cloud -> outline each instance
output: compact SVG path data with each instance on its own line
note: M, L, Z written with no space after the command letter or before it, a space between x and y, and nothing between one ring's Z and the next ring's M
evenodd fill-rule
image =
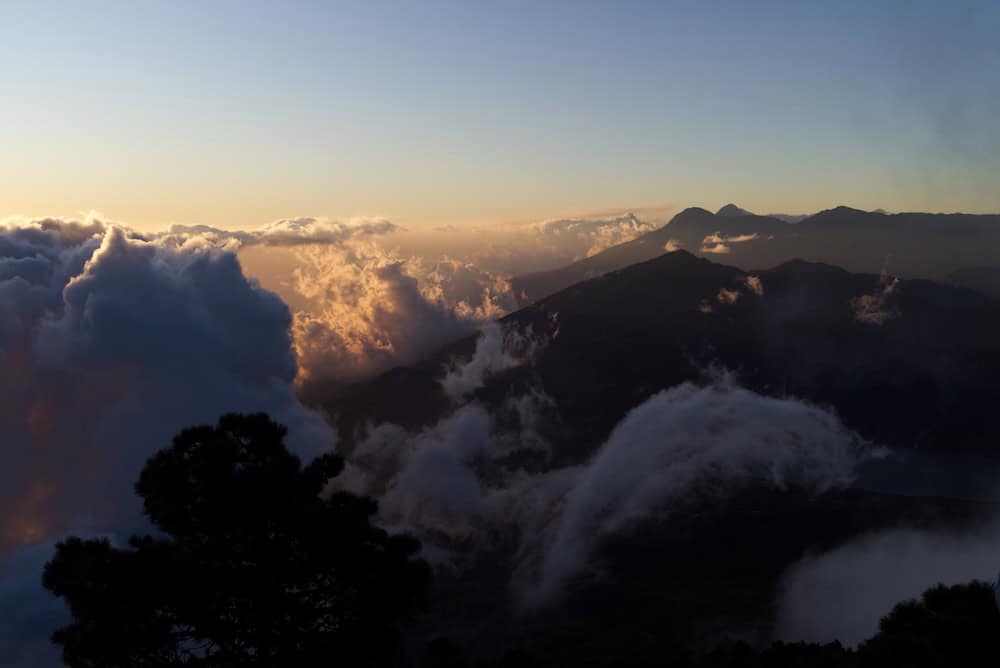
M399 230L399 226L383 218L357 218L341 221L322 218L302 217L274 221L257 230L241 231L225 230L209 226L172 225L166 232L148 236L163 245L181 248L186 246L208 244L231 250L252 246L291 247L309 245L338 245L354 239L390 234Z
M852 300L850 304L856 321L864 323L879 326L899 316L900 312L896 298L898 292L899 278L889 276L884 270L880 277L878 288L871 294L862 295Z
M232 411L266 411L290 427L290 446L307 457L332 448L335 436L321 418L298 403L293 384L297 369L290 333L292 314L279 298L245 277L234 253L212 246L178 245L92 220L82 222L46 220L5 222L0 228L0 419L5 464L0 474L0 578L8 588L17 586L19 553L71 531L127 533L143 527L132 485L148 455L165 446L181 427L215 421L220 413ZM0 637L9 636L11 627L0 624ZM35 630L47 637L52 627ZM36 586L37 596L49 597Z
M383 424L373 428L355 450L348 455L350 474L337 483L345 488L379 498L380 519L388 525L406 530L419 536L429 554L450 559L462 544L471 541L481 547L488 543L490 533L514 520L504 514L511 482L522 475L519 467L510 463L521 453L535 453L547 457L547 445L536 431L552 401L540 392L529 392L489 408L477 402L465 403L431 427L414 433L408 432L395 425Z
M412 363L448 343L471 333L482 323L501 317L517 306L506 277L445 255L425 256L407 254L384 245L384 239L398 235L403 229L383 218L359 218L343 221L320 218L280 219L257 230L224 230L216 227L173 225L166 232L141 233L118 227L129 240L188 256L237 251L248 254L264 282L294 308L292 329L302 382L316 381L349 382L360 380L397 365ZM10 219L7 227L18 230L19 238L43 233L92 237L106 228L97 220L80 223ZM13 273L25 278L46 270L48 265L32 251L0 259L0 278ZM11 329L9 317L0 328Z
M790 641L830 642L836 640L853 646L878 631L879 620L901 601L917 598L927 589L937 584L953 585L974 580L993 581L1000 569L1000 524L994 524L976 531L929 531L903 528L862 536L823 554L808 557L788 570L783 579L779 598L778 631L781 638Z
M747 275L740 282L736 288L721 288L716 296L716 301L721 304L729 305L735 304L744 294L758 296L763 296L763 285L759 277L752 275ZM699 308L702 312L707 313L713 312L711 306L705 299Z
M446 344L472 333L479 324L501 317L517 306L507 278L446 255L412 255L385 244L386 238L396 238L403 229L383 218L361 218L344 221L316 218L278 220L256 231L229 231L207 226L172 226L168 231L145 236L159 245L189 251L219 249L238 250L248 258L263 282L294 307L293 335L303 383L338 384L358 381L399 365L413 363ZM266 255L253 251L265 247Z
M725 288L721 288L717 295L717 301L721 304L733 304L737 302L741 294L737 290L733 290Z
M469 398L488 378L528 362L554 334L541 335L505 330L498 322L484 326L473 355L463 362L452 360L445 368L441 383L455 403L451 412L429 428L411 432L389 423L370 426L364 438L347 455L347 473L335 482L339 487L380 498L380 517L386 524L413 532L422 539L429 558L450 560L462 543L483 543L494 529L513 525L508 498L510 485L523 476L522 466L526 456L535 461L548 462L549 448L539 431L554 409L553 401L537 388L529 388L488 405Z
M521 365L533 360L537 353L547 345L550 339L558 334L557 315L551 320L552 332L541 336L535 336L531 330L524 333L512 328L505 328L499 323L493 322L483 326L472 357L461 364L453 360L440 382L446 394L454 401L458 401L484 386L488 377Z
M541 535L539 556L523 592L527 605L541 604L556 595L564 582L587 566L588 557L603 536L628 530L645 517L670 513L670 503L708 489L722 496L746 484L764 484L775 488L802 487L819 492L848 485L853 481L857 462L868 455L861 440L828 411L796 399L764 397L737 386L728 378L703 388L687 383L656 394L630 412L616 427L594 458L577 472L572 486L560 503L561 511Z
M481 322L498 319L516 308L517 303L507 278L477 267L474 263L458 260L444 255L429 261L412 258L403 266L409 266L421 285L421 292L427 299L444 304L453 309L459 316Z
M445 259L428 266L415 259L403 259L374 245L349 245L341 247L305 248L297 252L299 264L293 275L293 289L306 301L296 313L293 328L296 348L305 381L349 382L371 376L394 366L416 362L448 343L472 334L480 324L505 314L514 301L505 281L464 264Z
M467 228L450 228L443 243L441 233L406 230L383 218L334 219L314 217L281 219L255 230L226 230L211 226L174 225L164 232L140 233L122 228L128 238L186 254L220 251L240 252L266 287L277 292L293 309L295 346L303 381L352 382L415 360L517 308L507 277L526 268L548 269L631 239L657 227L633 214L610 215L606 212L599 216L554 220L470 232ZM0 277L15 273L23 277L48 269L31 255L0 260ZM80 223L52 219L48 228L63 234L93 235L105 227L97 218ZM10 220L30 229L41 227L45 221ZM9 318L0 329L12 329Z
M535 235L535 242L549 245L553 250L562 248L564 253L573 254L566 261L571 261L594 255L612 246L627 242L656 229L659 225L641 220L633 213L629 212L613 218L577 218L546 220L524 226L523 230Z
M522 359L504 343L515 339L501 336L492 325L482 334L475 354L465 364L448 367L443 381L456 405L453 412L431 427L414 433L386 424L370 428L367 436L349 455L349 472L341 484L380 499L380 515L387 524L416 533L423 541L429 557L454 564L469 552L498 546L496 540L519 546L510 566L513 590L520 605L536 607L558 596L566 580L590 567L591 555L604 538L631 530L645 518L669 515L673 504L703 495L721 498L749 485L813 490L816 494L852 483L857 463L877 453L826 410L792 398L768 398L740 387L725 374L706 387L687 383L653 395L625 416L590 462L556 468L529 465L533 452L548 462L549 447L540 430L558 410L539 389L489 405L468 399L489 368L501 374Z
M744 285L751 294L758 296L763 296L764 292L763 284L758 276L754 275L747 275L744 280Z
M454 538L466 537L473 529L473 522L484 514L483 488L472 466L473 462L488 451L491 443L489 414L480 405L467 405L430 429L416 436L409 444L402 467L380 500L381 518L391 523L417 527L422 533L439 532Z
M743 243L757 239L758 237L757 233L731 236L722 235L719 231L707 236L703 239L702 244L714 244L727 243L731 244L736 243Z
M729 236L723 235L719 231L707 236L702 240L700 252L710 254L727 254L731 252L731 245L752 241L758 239L758 233Z

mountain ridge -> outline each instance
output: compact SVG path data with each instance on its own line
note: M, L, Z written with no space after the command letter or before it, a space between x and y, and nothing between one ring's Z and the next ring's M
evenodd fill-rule
M869 212L842 205L820 211L797 222L790 222L771 216L737 213L740 207L726 205L727 215L720 215L699 207L688 207L677 214L666 224L635 239L559 268L513 277L510 282L521 305L552 294L577 282L656 257L670 250L683 249L701 255L724 256L727 262L745 269L762 266L774 266L794 257L841 266L853 272L878 273L886 269L905 276L936 279L965 268L994 264L992 249L1000 246L1000 215L982 214L945 214Z
M873 441L899 447L990 449L1000 440L1000 425L992 425L989 407L997 395L990 379L1000 376L1000 303L971 290L919 279L898 281L890 275L852 273L830 264L791 260L767 270L751 272L680 250L572 285L501 319L502 326L519 331L547 332L556 318L559 332L531 363L492 379L482 390L483 401L500 401L515 389L537 384L561 408L560 423L553 436L557 456L575 458L597 446L624 415L652 393L685 382L704 382L707 368L719 367L733 370L750 389L765 394L788 394L835 408L849 426ZM418 365L392 371L353 391L354 400L324 409L341 415L341 433L346 442L367 422L390 421L408 428L426 428L451 406L438 383L452 360L468 360L475 347L475 336L450 345Z

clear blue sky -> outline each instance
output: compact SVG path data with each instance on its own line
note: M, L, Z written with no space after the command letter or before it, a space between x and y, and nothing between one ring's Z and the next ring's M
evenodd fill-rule
M1000 211L1000 2L802 2L423 2L395 3L196 2L5 2L0 10L0 214L68 214L93 208L140 226L180 222L241 226L293 215L386 215L405 224L506 221L598 209L663 204L717 206L731 200L753 210L801 212L844 203L865 208Z

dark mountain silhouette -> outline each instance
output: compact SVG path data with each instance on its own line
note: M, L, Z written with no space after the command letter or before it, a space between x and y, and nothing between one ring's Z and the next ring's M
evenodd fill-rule
M511 284L524 304L546 297L577 282L648 260L678 248L697 254L724 259L726 263L746 269L771 266L796 258L833 264L852 271L876 273L885 268L896 274L911 278L938 278L963 267L995 264L995 249L1000 247L1000 215L937 214L868 212L841 206L792 222L785 218L754 215L734 205L727 205L715 214L700 208L688 208L676 215L667 225L626 243L558 269L515 277Z
M772 213L767 214L768 217L775 218L787 223L797 223L809 217L810 214L794 214Z
M1000 266L985 266L981 267L973 267L957 270L949 274L943 279L946 283L971 289L993 298L1000 299Z
M716 213L717 216L739 216L754 215L749 211L741 208L732 203L730 203L720 208Z
M497 401L530 383L540 386L556 401L561 423L551 436L560 455L573 461L600 444L625 413L657 391L687 381L703 379L707 368L718 365L739 373L740 382L760 393L796 396L835 408L848 425L868 438L891 446L956 451L997 450L1000 430L991 413L998 396L995 379L1000 376L1000 303L970 290L922 280L902 280L871 274L854 274L833 266L796 260L755 274L678 251L575 285L503 319L505 325L542 332L556 313L560 332L531 366L515 369L492 380L477 395L483 402ZM437 382L448 360L468 357L475 347L471 337L414 367L390 371L325 408L337 415L345 438L368 421L390 421L409 427L426 426L442 416L451 406ZM754 294L751 277L757 277L762 295Z

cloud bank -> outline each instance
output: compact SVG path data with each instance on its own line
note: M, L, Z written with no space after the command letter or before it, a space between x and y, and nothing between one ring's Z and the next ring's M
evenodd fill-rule
M252 246L287 247L342 244L354 239L390 234L399 230L398 226L383 218L357 218L346 221L341 221L322 218L302 217L274 221L257 230L241 231L225 230L209 226L172 225L166 232L148 235L163 245L182 248L194 244L206 244L231 250Z
M332 448L335 437L321 418L298 403L293 386L297 368L291 336L292 313L278 297L245 277L235 255L214 245L150 238L93 220L79 222L47 219L35 221L7 221L0 225L0 415L5 465L0 473L0 597L16 596L28 610L52 597L39 587L38 572L49 552L35 548L70 532L125 535L143 526L132 486L144 461L185 425L214 422L220 414L231 411L266 411L290 427L290 446L307 457ZM9 638L18 645L32 642L8 615L0 625L0 639ZM46 639L56 621L33 631ZM14 648L0 647L5 657L14 655Z

